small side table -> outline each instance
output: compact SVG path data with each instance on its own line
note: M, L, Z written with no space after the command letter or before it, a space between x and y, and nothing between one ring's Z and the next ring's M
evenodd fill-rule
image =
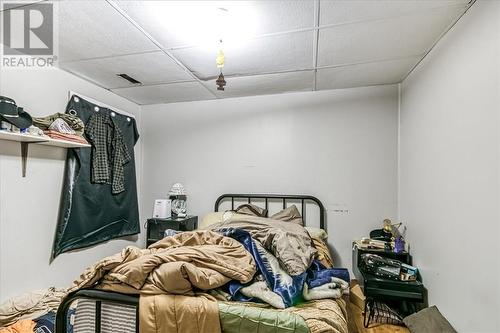
M147 236L146 247L164 238L164 234L165 230L169 229L181 231L191 231L196 229L198 225L198 216L189 215L182 218L167 218L163 219L157 218L152 218L148 219L146 223L147 232Z
M358 267L361 260L361 254L366 253L371 253L379 255L383 257L399 260L404 263L412 265L412 257L408 252L396 253L384 250L368 249L360 249L353 242L353 271L360 285L363 289L366 298L364 316L364 324L367 328L373 315L367 316L367 309L373 306L375 301L395 301L404 306L408 313L412 313L416 311L416 303L420 303L424 302L425 293L425 289L419 275L417 281L400 281L383 279L364 271Z

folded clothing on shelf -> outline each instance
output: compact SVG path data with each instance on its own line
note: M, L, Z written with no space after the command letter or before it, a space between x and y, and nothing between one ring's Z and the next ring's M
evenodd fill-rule
M56 113L49 116L43 117L39 117L33 118L33 124L42 129L43 130L48 130L54 128L49 128L57 119L61 119L74 131L77 136L83 136L84 130L84 122L77 116L72 114L66 113Z
M61 118L57 118L49 127L48 129L51 130L59 132L64 134L68 134L75 135L76 133L70 126L68 123Z
M45 134L51 138L60 140L64 140L83 144L88 144L87 140L86 140L82 137L77 135L60 133L61 132L51 130L48 130L44 131L44 135Z

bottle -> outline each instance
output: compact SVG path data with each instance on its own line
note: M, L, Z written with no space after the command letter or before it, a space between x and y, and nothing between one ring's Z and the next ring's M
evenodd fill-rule
M400 253L404 252L405 246L405 242L402 236L398 236L395 240L395 244L394 251L396 253Z

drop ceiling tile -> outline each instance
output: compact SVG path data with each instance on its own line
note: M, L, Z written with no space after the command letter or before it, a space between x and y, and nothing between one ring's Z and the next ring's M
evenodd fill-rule
M112 91L140 105L166 103L201 100L206 100L215 98L211 93L198 82L186 82L182 83L176 83L146 86L142 86L114 89Z
M211 80L203 83L220 98L224 98L259 95L283 93L283 92L304 91L312 91L314 75L313 71L300 71L298 72L294 72L238 77L230 77L226 78L227 84L224 91L217 91L215 80Z
M446 29L458 18L462 10L455 7L447 7L434 10L425 14L414 15L385 20L343 25L320 29L319 38L318 65L323 66L373 61L420 55L426 52Z
M422 58L418 57L412 58L356 65L322 69L318 69L316 80L317 90L345 88L383 84L391 84L400 82L406 75L418 62Z
M314 26L314 1L137 1L119 0L118 4L126 13L154 37L164 48L210 43L214 43L220 39L237 38L242 38L264 34L310 27ZM222 11L218 8L223 8L228 11Z
M391 0L359 0L355 1L349 0L339 0L335 1L327 0L321 0L320 5L320 25L337 24L360 21L394 17L424 11L435 8L447 6L461 6L464 10L468 4L469 0L412 0L399 1Z
M59 60L64 62L92 58L143 52L148 51L157 50L157 47L119 13L106 2L102 0L88 1L70 0L72 1L62 1L56 2L58 6L59 38L59 45L60 49Z
M144 84L164 83L178 81L193 81L192 77L179 66L169 57L161 52L157 52L100 59L88 60L60 64L61 68L83 77L88 78L106 88L115 88L133 86L133 84L122 78L116 75L124 73L139 81Z
M241 74L255 74L278 71L306 69L311 69L313 62L313 31L267 37L257 38L248 41L239 45L229 45L224 49L225 57L225 65L222 72L226 75ZM173 51L174 56L196 75L203 80L212 79L218 75L218 70L215 64L215 58L217 53L217 49L213 49L201 47L179 49Z
M257 35L313 27L314 25L314 1L252 1L250 5L255 7L256 15L258 18L258 26L256 32Z

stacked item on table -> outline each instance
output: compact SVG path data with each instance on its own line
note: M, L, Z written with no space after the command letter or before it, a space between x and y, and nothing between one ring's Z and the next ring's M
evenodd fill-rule
M44 134L54 139L63 140L84 144L88 144L87 140L83 137L84 129L84 123L78 116L66 113L56 113L47 117L37 118L33 118L33 125L42 130Z
M375 254L365 253L361 255L360 269L361 269L383 279L389 279L399 281L417 281L418 268L404 263L398 260L394 259L385 258Z

